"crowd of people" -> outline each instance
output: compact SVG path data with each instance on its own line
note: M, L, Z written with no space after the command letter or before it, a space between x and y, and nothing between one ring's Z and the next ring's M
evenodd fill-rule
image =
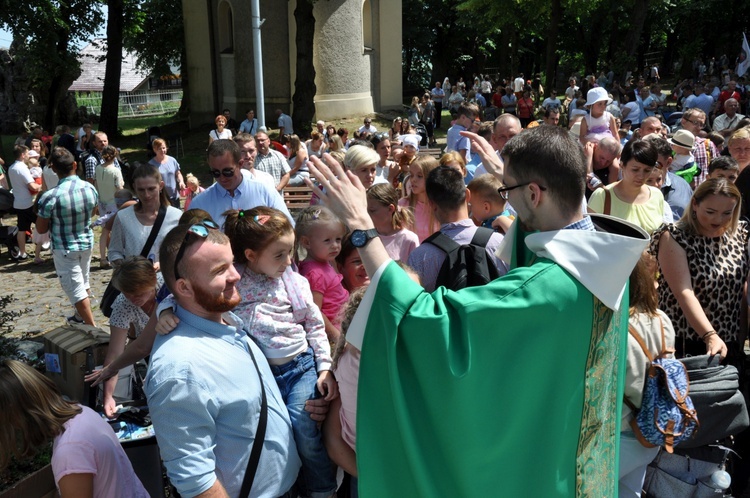
M354 133L319 121L307 142L295 135L291 118L278 110L278 141L248 112L239 126L228 110L217 116L208 140L207 163L215 182L204 189L193 175L184 175L162 139L153 140L154 159L134 169L126 190L117 151L102 133L83 128L70 145L64 132L49 150L43 139L16 145L8 176L14 188L23 260L27 229L49 238L59 283L76 311L70 319L94 325L88 278L92 257L94 220L102 225L101 266L113 265L112 285L119 291L110 316L111 341L104 367L86 378L103 386L103 413L116 418L118 371L146 358L145 392L166 472L181 496L358 496L496 494L499 477L506 494L537 496L640 496L646 469L658 451L640 446L629 424L640 403L648 358L628 335L623 314L657 355L662 332L678 356L712 353L745 373L744 346L747 335L746 285L750 270L746 205L750 198L750 129L737 112L746 103L745 88L731 78L721 90L723 108L687 98L676 123L669 124L657 70L619 90L605 73L580 88L573 77L563 99L520 74L499 83L478 75L472 83L443 81L413 100L408 112L381 133L368 116ZM142 485L88 408L64 401L53 384L21 365L7 360L0 364L0 393L13 409L0 415L0 441L23 456L41 442L54 440L53 471L63 498L86 486L96 496L142 496ZM436 232L463 247L488 234L481 246L496 278L486 285L446 289L442 271L453 259L435 240ZM284 202L283 189L299 185L313 189L312 205L292 214ZM435 144L434 130L443 126L443 109L450 112L445 151L438 158L419 149ZM44 424L31 416L32 390L51 400ZM349 476L343 488L336 480L337 465ZM96 459L74 448L97 447ZM618 386L624 385L628 404L617 398Z

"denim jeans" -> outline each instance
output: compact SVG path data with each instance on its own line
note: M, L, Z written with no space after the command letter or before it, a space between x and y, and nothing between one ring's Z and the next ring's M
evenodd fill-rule
M289 413L299 456L302 462L302 475L308 495L314 498L330 496L336 489L336 483L334 469L323 443L321 433L316 424L305 410L305 402L318 396L316 387L317 375L312 349L308 349L286 364L277 366L271 365L271 369Z

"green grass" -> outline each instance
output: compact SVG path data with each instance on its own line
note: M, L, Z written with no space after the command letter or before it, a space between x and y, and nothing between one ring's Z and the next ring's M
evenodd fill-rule
M153 116L133 118L122 118L118 120L118 128L124 137L145 133L148 128L152 126L162 126L172 122L176 119L174 115L164 115L160 116Z

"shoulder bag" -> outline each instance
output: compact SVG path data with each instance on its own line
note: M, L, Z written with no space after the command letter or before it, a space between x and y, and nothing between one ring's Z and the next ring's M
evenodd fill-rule
M266 431L268 411L266 393L261 374L258 364L252 351L248 344L248 350L256 370L261 388L261 409L258 424L245 475L244 476L239 496L242 498L249 497L259 462Z
M154 224L147 240L142 250L140 255L146 258L149 254L165 218L167 209L165 206L161 206ZM102 312L107 318L111 317L112 311L112 306L116 298L120 295L120 291L114 287L110 281L100 301L100 308Z

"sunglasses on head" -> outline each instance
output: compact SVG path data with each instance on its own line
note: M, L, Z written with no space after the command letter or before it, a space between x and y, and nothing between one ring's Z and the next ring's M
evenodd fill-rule
M174 263L174 273L175 281L181 278L178 271L178 265L184 255L187 245L188 238L192 234L204 239L208 237L209 229L215 230L219 230L219 225L211 220L204 220L204 221L194 224L189 228L178 250Z
M233 177L235 173L235 169L233 168L227 168L220 170L209 168L209 172L214 178L218 178L223 175L225 177Z

